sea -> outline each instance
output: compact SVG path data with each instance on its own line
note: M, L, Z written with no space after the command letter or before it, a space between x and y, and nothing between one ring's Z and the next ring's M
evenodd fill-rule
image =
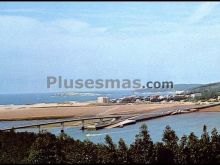
M97 97L101 96L105 96L110 98L111 99L115 99L127 96L135 95L140 96L146 96L158 94L162 94L165 95L171 93L169 92L156 92L158 93L152 92L138 92L130 90L120 90L114 91L106 91L86 92L64 92L44 93L35 93L15 94L0 94L0 105L27 105L41 103L53 103L74 102L79 102L92 101L97 100Z

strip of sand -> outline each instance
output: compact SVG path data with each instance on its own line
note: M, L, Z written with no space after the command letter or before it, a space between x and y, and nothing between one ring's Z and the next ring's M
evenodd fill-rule
M218 106L217 106L206 108L199 110L201 112L220 112L220 105Z
M83 103L70 103L60 104L56 103L29 105L20 105L4 106L0 106L0 120L22 120L45 119L65 118L70 117L88 117L93 116L116 115L125 115L138 114L156 111L167 111L176 108L192 107L192 108L196 105L190 102L182 103L178 102L172 103L157 103L145 104L147 103L139 104L126 104L116 105L118 104L112 105L97 105L91 102L87 102Z

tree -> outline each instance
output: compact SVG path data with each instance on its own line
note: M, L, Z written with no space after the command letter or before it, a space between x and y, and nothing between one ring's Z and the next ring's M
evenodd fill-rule
M161 164L173 164L173 157L172 157L170 152L172 152L166 147L165 147L163 143L159 142L157 142L154 146L154 162L152 163Z
M82 142L78 140L76 140L76 141L70 138L71 139L65 139L65 141L62 146L62 151L65 155L64 163L72 164L81 163L85 160L84 159L82 155L83 153L83 148L84 142Z
M10 132L4 132L0 131L0 164L7 164L11 163L16 164L29 163L33 164L38 163L54 163L77 164L85 163L87 164L96 163L100 164L111 163L143 163L148 164L152 163L179 164L197 164L220 163L220 136L218 133L217 129L213 129L210 137L206 126L203 127L203 132L200 139L193 132L188 136L184 135L179 141L174 131L168 126L165 128L162 140L162 142L153 143L151 139L146 125L142 125L139 132L135 139L134 143L127 147L123 139L119 139L118 146L114 144L110 136L105 137L106 144L96 144L89 141L85 141L75 140L63 133L57 137L50 133L43 133L37 134L24 132L22 133L12 131Z
M57 163L59 162L59 158L57 154L57 148L56 143L57 143L55 135L54 135L47 133L43 133L45 134L40 134L39 137L37 137L35 141L32 145L30 149L30 153L28 159L29 162L35 164L39 164L46 163L48 164Z
M212 156L212 162L215 163L220 163L220 134L219 136L218 132L216 128L214 128L211 133L211 140Z
M176 135L174 130L172 130L170 126L166 126L164 131L162 140L164 143L165 148L166 146L167 154L169 154L168 158L169 157L171 158L169 163L177 163L178 161L178 156L177 154L179 150L178 142L178 138L177 135Z
M23 163L27 163L27 158L29 154L29 149L36 137L34 134L35 133L21 132L10 131L8 132L0 132L0 145L1 143L0 150L0 164L2 164L9 163L14 164L18 162Z
M189 162L190 157L189 152L189 148L187 146L188 138L185 134L184 137L183 135L180 141L178 156L178 164L188 164Z
M111 137L108 135L105 137L105 144L106 142L105 151L106 151L105 154L105 160L109 163L117 163L118 158L117 153L116 146L113 142Z
M128 149L123 139L121 138L120 137L118 148L118 162L116 163L125 164L123 163L128 163Z
M210 137L207 130L207 126L205 124L203 127L203 132L201 136L200 143L200 148L199 146L200 150L199 149L200 157L200 163L206 163L210 162L211 158L212 160L211 155L211 150Z
M82 162L86 164L91 163L96 163L97 159L97 157L98 153L97 148L95 144L89 141L84 141L83 148L81 152L82 152L84 156L83 157L84 161Z
M131 161L135 163L151 163L153 160L153 143L150 137L150 135L146 125L144 124L143 124L140 129L138 136L137 134L136 137L135 142L130 146L129 155L131 155Z
M199 164L199 140L197 136L195 136L195 134L193 132L188 136L188 140L187 147L189 149L189 153L190 157L189 160L191 164Z
M67 159L69 153L71 152L67 150L69 149L68 148L73 145L74 145L74 139L69 136L63 132L61 132L59 136L57 138L57 145L56 143L57 150L57 154L60 160L58 161L61 163L72 163L70 162L69 162L68 157Z

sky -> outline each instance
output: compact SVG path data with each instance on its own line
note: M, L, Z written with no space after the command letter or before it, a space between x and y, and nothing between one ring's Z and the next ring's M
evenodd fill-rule
M142 82L149 81L172 81L177 84L180 83L203 83L218 82L220 79L219 69L220 53L220 2L0 2L0 93L21 93L50 92L58 89L47 89L46 76L61 76L67 79L126 79L141 79Z

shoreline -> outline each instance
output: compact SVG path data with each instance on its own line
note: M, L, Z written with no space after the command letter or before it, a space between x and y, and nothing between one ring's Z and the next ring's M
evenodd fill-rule
M166 112L170 110L186 108L193 108L199 105L191 102L184 102L162 103L145 103L123 104L98 104L93 101L86 101L88 102L83 102L61 103L44 103L29 105L21 105L9 106L5 105L0 107L0 121L9 121L32 120L50 120L69 118L100 116L109 115L128 115L148 113L155 112ZM215 107L205 108L198 111L200 112L209 112L211 111L216 112L220 112L220 106L219 107Z
M122 117L123 120L119 120L115 123L110 123L106 125L101 124L103 125L96 126L95 122L96 123L100 122L100 119L95 119L98 117L103 117L106 115L100 115L100 113L96 114L92 116L87 116L89 115L84 116L85 114L81 116L72 116L62 117L58 116L54 117L55 116L51 116L41 117L43 116L35 117L31 117L23 119L19 118L9 118L1 120L0 118L0 122L25 121L33 121L47 120L51 120L47 125L43 124L41 127L42 129L55 128L63 127L59 124L63 122L58 119L69 119L70 122L65 123L65 127L75 127L80 126L82 125L82 121L78 121L81 119L80 118L86 117L91 118L95 117L95 118L84 122L85 126L85 127L89 129L94 127L95 129L112 128L118 127L119 124L120 128L123 122L123 126L133 124L137 122L154 119L154 118L158 118L166 116L174 115L178 115L197 112L197 113L202 112L220 112L220 103L211 104L207 105L202 105L198 106L198 104L186 103L181 103L177 102L175 103L169 103L169 105L164 103L159 103L153 104L139 104L133 105L133 108L140 106L139 108L143 108L143 106L148 106L149 109L145 109L144 111L137 113L133 113L131 112L123 115L129 115L126 117ZM94 105L86 108L96 108L101 107L101 110L105 110L104 113L108 112L114 109L115 110L121 108L125 108L129 105L124 104L126 105L104 105L106 106L98 105ZM103 109L103 107L113 107L113 109ZM85 106L77 107L72 106L72 108L85 108ZM49 110L46 108L52 108L50 107L44 107L43 109L47 111ZM151 110L149 106L156 106L156 107L151 108ZM80 119L76 121L71 121L78 118ZM15 111L21 111L20 109L16 109ZM32 112L29 108L27 111ZM1 108L0 111L0 115L2 118L1 113ZM67 107L62 107L63 108L69 108L69 106ZM162 107L161 108L161 104L164 106ZM51 115L51 109L50 111L49 115L50 113ZM59 109L60 107L56 107ZM32 126L36 126L35 124ZM129 106L131 106L130 103ZM118 115L120 114L115 114Z

